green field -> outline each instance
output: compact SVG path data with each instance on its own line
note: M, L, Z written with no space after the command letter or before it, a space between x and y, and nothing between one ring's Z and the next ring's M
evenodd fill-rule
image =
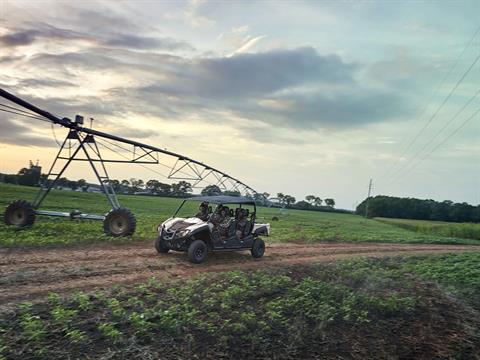
M380 218L376 218L376 220L388 224L394 225L404 229L424 234L445 237L456 237L460 238L480 240L480 224L468 223L458 223L434 221L403 219Z
M306 357L363 359L368 358L423 358L474 359L480 346L480 252L423 257L391 258L371 260L360 259L320 265L296 266L250 272L233 271L221 274L197 276L189 280L165 283L152 279L133 288L116 287L112 292L76 293L64 299L53 293L43 302L21 304L0 316L0 359L38 358L61 359L73 356L83 358L160 358L164 359L197 358L225 359L256 358L294 359Z
M258 211L258 222L271 222L271 236L268 241L296 241L313 242L317 241L346 242L364 241L373 242L424 243L453 244L480 244L479 240L462 238L458 232L455 236L445 236L439 233L424 233L407 229L381 221L366 219L356 215L296 210L284 210L260 207ZM65 219L38 216L35 225L28 229L19 229L0 224L0 246L40 246L54 244L69 244L102 241L125 241L155 239L157 225L170 216L180 203L181 199L125 195L120 195L119 199L122 205L131 209L137 217L137 230L132 239L109 238L103 234L101 222L76 220L72 221ZM102 194L95 194L55 190L45 200L42 209L67 211L78 209L86 212L103 214L109 210L106 199ZM0 184L0 207L4 207L10 202L17 199L33 200L38 189L37 188ZM272 217L277 217L279 221L272 221ZM192 214L196 211L192 206ZM452 224L452 226L464 226Z

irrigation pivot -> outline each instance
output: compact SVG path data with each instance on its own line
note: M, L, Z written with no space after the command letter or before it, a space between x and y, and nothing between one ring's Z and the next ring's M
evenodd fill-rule
M106 163L134 163L143 165L150 164L159 164L167 167L169 172L166 177L171 179L192 181L192 188L204 188L206 184L218 186L222 190L236 191L242 194L256 195L256 191L241 181L219 170L191 158L163 149L89 128L83 126L84 118L77 114L74 121L66 117L60 118L0 88L0 96L28 110L0 104L7 112L49 122L69 129L68 133L63 142L38 193L33 202L22 200L17 200L8 205L5 212L5 224L21 227L30 226L35 222L35 215L41 215L63 217L74 219L87 219L103 221L105 234L113 236L129 236L134 233L136 225L136 218L129 209L121 207L107 172ZM64 173L70 164L75 161L81 161L89 163L111 207L110 211L105 215L86 214L76 210L67 212L39 210L43 201ZM99 145L120 155L122 159L103 158ZM174 161L174 165L165 165L159 162L159 155L171 157ZM116 152L114 148L121 149ZM130 153L131 157L124 154Z

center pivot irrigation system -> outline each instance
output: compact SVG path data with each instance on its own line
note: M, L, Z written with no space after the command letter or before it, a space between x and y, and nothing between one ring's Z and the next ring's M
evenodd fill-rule
M31 104L24 100L0 88L0 96L30 111L0 103L0 110L11 113L49 122L69 129L68 133L60 147L46 178L44 178L39 191L33 203L22 200L17 200L8 205L5 212L5 224L10 225L15 225L19 227L29 226L34 223L36 215L43 215L76 219L86 219L103 221L104 230L107 235L114 236L130 236L135 232L136 220L133 214L129 209L121 207L107 172L105 163L135 163L144 166L148 164L157 164L168 168L169 174L165 176L170 179L192 181L192 188L203 188L208 185L215 185L224 190L236 191L242 194L255 195L256 191L239 180L203 163L182 155L156 147L95 130L83 126L84 120L82 116L76 114L75 121L65 118L60 118ZM76 210L66 212L39 210L42 202L64 173L67 168L73 161L81 161L89 163L112 209L105 215L86 214ZM101 146L119 155L124 159L109 159L103 158L100 150ZM174 165L166 165L159 162L159 155L168 156L174 161ZM124 155L129 152L129 156Z

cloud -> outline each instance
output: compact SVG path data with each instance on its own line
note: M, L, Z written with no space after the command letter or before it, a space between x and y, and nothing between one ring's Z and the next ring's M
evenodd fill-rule
M268 139L291 143L302 141L298 130L347 129L374 123L394 120L410 111L405 98L391 89L385 88L381 90L364 86L357 78L363 67L358 64L346 62L338 55L322 55L310 47L279 49L258 53L237 54L231 57L216 57L194 58L146 52L140 58L136 52L125 49L95 49L57 54L37 54L28 60L28 66L55 69L59 71L79 73L106 71L122 74L124 86L116 84L102 90L101 100L94 96L76 96L72 98L55 98L35 99L41 106L55 113L70 116L75 113L86 114L100 119L125 116L125 114L139 114L168 121L187 121L192 118L229 125L244 133L249 133L252 139L262 142ZM290 135L278 132L279 128L296 130ZM148 129L136 136L142 138L148 136ZM46 79L37 83L47 85L50 81ZM61 81L73 82L73 77ZM266 129L270 129L271 135L266 134ZM231 122L232 118L241 120Z
M267 36L258 36L253 38L252 38L247 41L241 46L237 49L231 54L228 56L230 57L234 55L247 52L252 48L259 42L264 38Z
M92 45L121 48L146 50L153 49L158 49L171 51L176 50L187 50L194 51L194 47L184 41L177 40L167 37L155 37L126 33L113 32L105 34L94 33L95 35L86 32L56 27L43 23L29 23L29 29L9 29L9 32L4 35L0 36L0 43L7 47L16 47L30 45L37 42L44 41L58 40L73 41L83 41L91 43Z
M9 117L2 115L2 121L0 121L0 143L6 144L26 146L46 146L50 147L55 145L52 139L44 137L40 135L36 132L32 132L32 127L22 124L15 120L15 116Z

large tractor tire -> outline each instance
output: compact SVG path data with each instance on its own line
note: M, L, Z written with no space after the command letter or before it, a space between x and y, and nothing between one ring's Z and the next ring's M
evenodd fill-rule
M118 209L113 209L108 212L103 222L104 231L106 235L116 237L127 236L131 236L135 232L136 226L136 220L133 214L129 209L125 208L116 208Z
M251 254L253 258L260 258L264 255L265 249L265 244L263 240L259 238L258 238L254 240L251 251Z
M13 225L18 227L22 227L31 226L35 221L35 211L32 205L28 202L24 200L16 200L9 204L6 208L4 217L4 221L6 225Z
M158 253L168 253L170 249L166 244L161 235L159 235L156 240L155 243L155 247Z
M191 263L202 263L206 257L208 249L204 241L200 240L194 240L190 245L188 249L188 257Z

